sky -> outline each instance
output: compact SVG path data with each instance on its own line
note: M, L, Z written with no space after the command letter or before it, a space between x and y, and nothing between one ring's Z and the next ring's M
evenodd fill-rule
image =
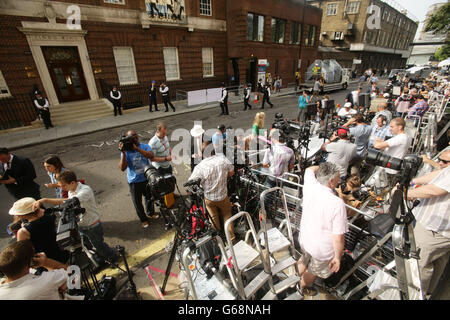
M422 28L423 24L422 23L425 18L427 12L429 7L434 4L439 3L443 3L448 2L445 0L394 0L410 12L416 17L420 20L421 24L419 25L418 32L416 35L417 38L418 34Z

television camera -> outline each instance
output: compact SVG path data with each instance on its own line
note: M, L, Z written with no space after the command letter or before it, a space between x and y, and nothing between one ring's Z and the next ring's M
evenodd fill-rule
M124 136L126 135L121 135L120 140L119 138L119 143L122 143L122 147L118 149L121 151L131 151L134 149L134 145L135 141L134 140L134 136L132 135Z
M62 249L72 251L76 248L81 246L81 237L78 230L78 226L79 216L85 213L86 210L80 206L80 202L78 198L74 197L63 202L63 204L58 207L47 209L52 212L60 212L61 216L58 223L57 234L56 240L58 244Z

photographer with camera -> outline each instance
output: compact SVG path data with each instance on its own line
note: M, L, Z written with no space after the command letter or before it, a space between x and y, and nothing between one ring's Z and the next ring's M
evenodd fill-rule
M220 232L228 219L232 217L231 203L228 197L227 183L227 179L233 175L234 175L234 165L222 154L216 155L210 141L203 142L203 149L204 159L197 165L188 180L189 181L200 179L204 190L205 203L206 208L210 215L212 224L215 229ZM233 243L235 240L234 229L232 223L230 226L230 232ZM220 219L224 220L222 225Z
M159 215L155 215L153 203L150 195L146 192L147 180L144 173L145 167L150 165L149 160L153 159L154 155L150 146L139 142L138 134L133 130L129 130L125 139L119 143L119 148L121 151L121 158L119 162L119 168L122 172L127 170L127 180L129 185L132 201L143 228L147 228L149 226L148 217L151 217L155 219L159 218ZM146 210L145 212L142 203L142 199L143 195L145 199L145 206Z
M337 165L340 170L340 178L344 181L347 175L347 170L351 159L355 157L357 150L357 146L349 141L348 128L342 128L334 131L329 141L325 142L321 147L321 150L328 152L328 156L326 162L333 163Z
M67 270L68 266L52 259L47 257L44 253L35 253L35 248L30 240L23 240L14 243L6 247L0 254L0 270L7 278L0 281L0 300L58 300L62 299L60 293L65 291L68 278ZM44 268L50 271L37 275L33 275L30 271L31 266L33 268Z
M388 103L386 102L384 102L380 104L377 109L377 112L371 122L371 125L374 126L376 125L376 122L379 115L383 115L387 120L387 121L389 124L392 119L392 114L388 109L387 111Z
M340 168L332 163L325 162L317 166L307 168L304 176L303 199L299 238L302 254L298 262L299 274L301 277L301 286L303 294L312 295L315 290L313 286L314 282L317 277L324 279L339 271L341 264L341 258L343 253L345 240L345 234L348 230L347 214L343 200L336 195L334 189L340 185Z
M409 190L408 195L408 200L420 199L420 204L412 210L416 220L416 224L414 228L414 235L417 247L420 248L419 273L421 278L422 288L425 295L431 295L436 287L445 269L450 256L450 224L449 220L450 206L450 149L441 154L439 161L441 168L421 177L415 178L411 181L411 186L421 185L419 187Z
M31 240L34 247L38 252L44 252L48 258L61 262L65 262L68 257L66 253L60 249L56 241L56 216L53 214L39 207L34 210L33 205L36 201L34 198L26 197L15 202L9 211L9 215L12 215L17 225L18 230L16 235L17 241L27 240Z
M405 132L405 120L400 117L391 120L390 125L390 130L394 137L386 141L382 141L379 137L374 142L373 147L394 158L403 159L407 153L411 144L412 140ZM390 187L393 187L395 184L395 177L398 171L389 168L385 168L385 173L386 172Z
M74 172L68 170L61 173L58 178L58 184L61 189L68 192L68 199L56 199L44 198L34 202L33 207L35 210L44 204L57 205L62 205L65 201L69 201L73 198L78 198L80 205L87 211L81 215L78 225L80 234L87 237L101 258L116 261L119 257L118 253L104 242L103 229L93 191L90 186L78 182L77 178Z
M272 175L267 177L266 182L266 186L270 188L277 186L276 180L270 176L281 177L284 173L293 170L295 163L295 158L293 150L286 146L286 136L278 129L272 129L270 133L271 142L272 144L270 149L267 149L263 160L262 165L265 168L269 168L269 173Z
M379 138L381 141L385 141L386 137L391 134L390 133L390 129L386 118L384 115L380 114L376 119L376 125L373 125L372 128L371 135L369 139L368 148L373 148L373 144L375 140Z
M349 134L355 138L355 142L357 149L355 157L351 159L350 166L353 168L352 173L359 173L359 168L363 159L367 152L369 140L372 130L371 126L367 125L365 122L364 116L359 113L350 118L348 122L343 125L343 127L348 127L354 124L357 126L349 127Z

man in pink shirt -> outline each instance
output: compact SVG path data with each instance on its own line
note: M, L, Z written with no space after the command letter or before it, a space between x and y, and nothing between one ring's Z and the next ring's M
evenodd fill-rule
M299 240L302 251L302 255L298 262L301 279L301 285L303 293L309 295L313 295L313 290L312 285L317 277L325 279L339 271L341 258L344 248L345 238L345 234L348 230L348 226L346 210L343 200L338 197L333 191L340 184L340 168L333 163L326 162L318 166L314 166L307 169L304 176L303 199L303 207L301 221Z

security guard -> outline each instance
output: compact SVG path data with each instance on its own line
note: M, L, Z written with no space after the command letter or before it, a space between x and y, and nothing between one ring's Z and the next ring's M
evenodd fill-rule
M247 82L244 86L244 111L246 111L248 106L248 108L250 111L252 107L249 103L250 93L251 93L251 89L248 85Z
M224 83L222 83L222 95L220 100L220 104L221 110L222 111L220 115L229 115L228 108L228 93Z
M165 85L165 82L161 82L160 88L160 92L162 96L163 102L165 106L166 109L165 112L168 112L168 105L170 105L174 113L176 111L175 107L173 105L170 100L169 89L169 87Z

